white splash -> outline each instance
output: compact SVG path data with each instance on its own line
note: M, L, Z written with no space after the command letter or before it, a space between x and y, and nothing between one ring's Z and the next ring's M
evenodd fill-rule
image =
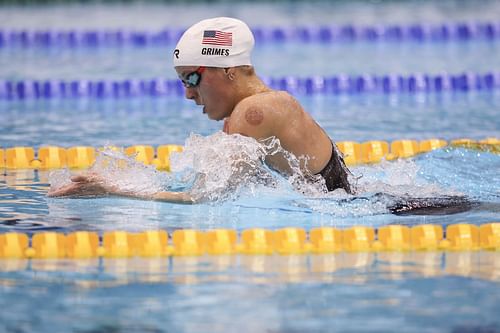
M434 183L432 183L419 176L421 172L417 163L412 159L400 159L393 161L383 161L377 164L361 166L352 169L353 173L361 176L358 180L357 184L358 194L371 193L377 193L381 192L400 197L407 196L412 197L427 198L448 195L460 195L460 193L451 189L445 189Z
M326 191L323 179L318 176L313 176L304 171L308 159L296 157L282 148L278 139L272 138L259 142L255 139L239 135L227 135L221 131L209 136L192 134L186 139L183 152L175 152L170 156L172 174L157 171L153 166L146 166L135 160L133 156L128 156L121 150L111 147L106 147L99 151L94 165L86 172L98 175L110 185L126 192L148 195L177 186L191 194L197 201L216 202L238 198L242 190L245 194L253 193L256 197L263 186L290 193L294 189L309 196L323 196ZM287 162L290 175L286 176L281 175L267 166L265 160L267 156L281 154ZM50 173L49 180L53 189L57 189L71 182L70 178L72 174L69 170L60 170Z
M306 160L296 157L282 148L278 139L272 138L259 142L255 139L239 135L227 135L221 131L206 137L192 133L187 139L182 153L174 153L171 157L171 168L173 172L190 172L190 177L195 177L191 193L197 199L213 201L223 200L236 197L242 188L263 185L279 189L288 189L292 187L304 193L320 195L325 193L324 182L318 181L318 177L308 175L301 166L307 164ZM291 171L289 176L280 175L265 164L266 156L281 154L286 160Z
M390 207L396 203L415 198L423 200L451 196L460 196L464 194L450 188L444 188L435 183L427 181L422 175L421 169L415 159L399 159L394 161L383 161L377 164L352 167L351 171L356 180L354 180L356 191L356 195L350 195L341 190L337 190L320 197L314 198L306 197L294 202L296 206L308 208L315 212L331 215L342 218L376 215L388 213Z
M388 208L395 198L429 198L441 196L462 194L449 189L445 189L422 178L419 165L413 159L403 159L391 162L385 161L378 164L360 166L350 169L357 180L349 179L355 183L356 195L351 195L340 189L327 193L323 179L319 176L313 176L304 170L308 159L294 156L281 147L279 140L273 138L260 142L248 137L218 132L208 137L192 134L186 139L183 152L171 153L171 173L159 172L152 166L146 166L120 151L109 147L99 153L95 163L88 171L99 175L109 183L125 191L148 195L177 187L188 192L199 201L217 204L222 201L254 198L258 202L264 200L270 205L278 204L278 197L292 205L339 217L364 216L387 213ZM288 164L289 173L285 176L273 170L265 164L266 156L280 154ZM70 182L71 171L66 170L51 172L49 179L52 187L58 188Z
M87 173L95 174L101 177L108 184L118 188L126 192L136 193L142 195L150 195L158 192L164 190L167 185L173 182L173 178L169 174L157 171L154 166L147 166L135 160L135 156L129 156L124 153L123 150L112 147L104 147L102 150L98 151L95 163L87 171L81 172L75 172L76 174ZM70 178L73 173L67 170L58 170L54 171L49 174L49 181L52 189L57 189L71 182Z

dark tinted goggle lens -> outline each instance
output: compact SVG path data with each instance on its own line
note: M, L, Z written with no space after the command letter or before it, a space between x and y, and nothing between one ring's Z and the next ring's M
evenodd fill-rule
M187 87L195 87L200 84L201 78L201 74L200 74L196 71L191 73L190 73L182 80L183 84Z
M199 66L197 70L188 74L183 78L181 78L182 83L183 81L184 86L188 88L192 88L198 86L201 80L201 75L205 69L205 67L203 66Z

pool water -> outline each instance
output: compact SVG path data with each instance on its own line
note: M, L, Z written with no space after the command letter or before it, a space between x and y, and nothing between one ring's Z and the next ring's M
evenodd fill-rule
M378 226L388 224L407 224L436 223L444 225L462 222L478 224L496 221L500 207L498 188L499 174L499 157L494 153L457 148L447 148L418 156L413 159L381 163L377 165L352 167L354 176L361 177L356 183L358 193L354 196L339 193L323 194L319 191L305 196L295 192L287 179L268 171L279 185L270 188L257 181L250 181L241 185L233 192L217 192L224 185L202 189L212 195L210 201L191 206L118 198L88 199L52 199L45 196L51 177L53 186L60 187L54 180L59 178L62 183L68 182L68 171L36 171L30 170L8 171L2 175L0 193L4 199L0 204L1 227L8 231L19 230L43 229L47 228L66 232L74 230L121 230L140 231L159 228L163 229L190 228L200 229L229 228L241 230L254 227L275 228L291 226L309 228L321 226L335 226L344 227L358 225ZM464 195L476 204L469 210L455 214L432 214L400 216L389 214L387 202L376 195L381 192L400 197L427 198L457 195ZM138 191L149 182L151 188L163 186L175 189L189 188L190 182L181 179L192 177L194 165L185 166L187 171L175 173L178 179L156 172L153 167L146 169L139 165L132 165L121 172L97 171L124 188L132 188ZM217 168L203 169L208 178L215 177L223 184L225 180L220 176L225 170L230 173L230 166L217 161ZM199 160L204 156L194 155Z
M500 50L500 43L486 40L476 40L465 43L459 41L422 43L414 42L366 42L326 44L322 43L274 43L268 42L257 45L252 59L259 74L267 76L279 77L287 75L309 76L314 75L329 76L341 74L404 74L427 73L432 74L472 72L470 73L483 73L500 68L500 61L497 56ZM96 80L143 79L164 78L173 79L177 77L169 59L173 45L161 45L139 48L129 46L119 47L79 48L33 48L11 47L0 52L0 74L3 79L19 80L28 78L34 80L59 79L71 80L78 79ZM79 64L80 72L74 69L75 62ZM286 64L297 62L292 68ZM59 66L53 67L54 62Z
M498 313L500 306L500 257L498 252L439 252L343 253L332 255L272 256L218 256L74 260L0 260L0 332L476 332L500 332ZM344 228L360 225L367 226L470 223L476 225L500 221L500 155L494 152L450 146L411 158L352 167L359 194L309 192L305 195L294 190L289 180L264 167L262 171L272 179L273 187L258 179L241 183L232 193L219 193L209 201L190 206L113 197L93 199L53 199L45 197L50 184L67 181L71 171L0 170L0 231L34 234L44 231L129 231L195 229L200 230L299 227L307 230L321 226ZM231 139L220 132L223 123L210 121L193 102L176 97L111 99L46 99L0 100L0 146L113 146L181 144L188 148L174 160L175 174L164 174L129 161L129 167L118 171L102 168L98 170L124 186L187 189L200 165L215 165L206 172L216 178L231 171L224 151L213 149L234 140L233 152L255 147L243 138ZM458 1L373 3L369 2L221 4L170 5L56 5L45 7L4 7L0 13L0 28L62 29L67 28L133 28L153 30L167 26L180 27L207 16L236 15L254 25L273 26L336 24L399 24L497 20L498 2L482 0L471 5ZM499 90L459 93L300 95L295 96L335 141L414 140L500 137ZM256 71L265 77L326 75L488 72L499 70L499 40L441 42L357 42L336 44L294 43L256 45L255 58ZM175 78L168 46L137 48L0 48L0 80ZM473 203L469 210L454 213L401 215L390 214L380 192L402 197L430 198L463 194ZM127 159L117 152L114 158Z
M176 257L170 259L126 259L51 261L47 260L10 264L11 273L2 269L1 330L6 331L68 332L226 332L230 331L255 332L492 332L498 332L498 259L496 253L438 253L423 253L410 257L400 254L355 254L302 256ZM477 268L480 261L483 269Z

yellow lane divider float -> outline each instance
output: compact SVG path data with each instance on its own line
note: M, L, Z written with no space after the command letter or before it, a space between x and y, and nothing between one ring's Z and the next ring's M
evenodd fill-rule
M13 258L89 258L106 257L115 258L179 256L226 255L240 254L247 255L265 255L320 254L344 252L381 252L434 251L474 251L481 250L500 251L500 221L479 226L470 224L455 224L447 226L445 235L441 225L419 225L411 227L399 225L383 226L377 229L363 226L357 226L342 230L330 227L313 228L308 232L301 228L284 228L273 231L264 229L248 229L241 232L239 236L235 230L221 229L202 232L198 230L176 230L169 236L164 230L133 233L122 231L105 232L100 238L96 232L79 231L67 234L52 232L35 233L30 239L26 234L12 232L0 234L0 259Z
M346 164L351 165L366 163L377 163L383 159L392 160L399 158L407 158L422 153L448 146L463 147L487 151L500 154L500 138L487 138L478 142L470 139L459 139L448 142L438 139L432 139L420 141L410 140L395 140L390 143L385 141L369 141L361 143L350 141L336 142L339 148L345 157ZM67 148L49 146L39 148L36 157L34 147L14 147L0 150L0 168L15 169L25 169L34 168L38 169L75 168L88 168L95 162L96 148L83 146ZM135 156L136 160L148 165L154 165L158 170L170 171L170 155L174 152L181 152L183 147L179 145L162 145L157 147L156 154L153 146L145 145L134 145L124 149L125 153L131 156Z

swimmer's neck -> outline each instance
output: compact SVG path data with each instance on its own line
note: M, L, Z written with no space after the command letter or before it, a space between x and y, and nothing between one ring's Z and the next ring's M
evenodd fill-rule
M268 87L256 74L246 76L242 77L238 77L233 83L231 95L232 95L231 100L232 106L221 120L230 118L234 111L241 102L247 98L261 94L267 93L274 92L274 90Z
M240 102L248 97L264 93L272 92L273 90L266 85L257 75L253 75L250 77L245 79L238 82L235 82L236 86L236 97L237 95L235 107Z

